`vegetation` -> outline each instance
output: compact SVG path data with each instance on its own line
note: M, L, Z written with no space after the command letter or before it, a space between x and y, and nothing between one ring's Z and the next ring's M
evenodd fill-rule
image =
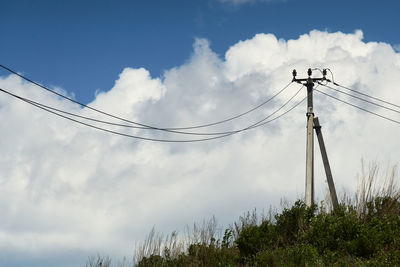
M152 266L350 266L400 266L400 191L395 183L397 170L394 166L384 178L382 183L377 187L379 170L376 164L370 166L367 174L363 173L357 192L353 198L342 197L342 203L339 209L334 211L330 210L331 205L324 203L308 207L300 200L296 202L290 207L286 207L279 213L270 212L268 219L264 216L259 220L256 212L248 213L222 233L218 233L215 217L201 225L194 225L191 229L187 228L184 237L180 237L176 232L164 238L153 229L146 240L137 248L134 265L141 267ZM87 266L111 266L111 262L108 257L99 265L102 258L92 260L93 265Z

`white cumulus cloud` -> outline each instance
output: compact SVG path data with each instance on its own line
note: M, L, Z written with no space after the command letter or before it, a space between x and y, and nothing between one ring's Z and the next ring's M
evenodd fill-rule
M270 124L226 138L207 142L182 144L146 142L97 131L54 116L2 93L0 99L1 140L0 169L0 202L2 213L0 221L0 259L48 259L52 257L66 258L74 251L74 265L84 263L86 256L98 253L131 256L135 241L141 241L152 227L168 232L214 215L225 225L232 222L241 214L256 207L259 211L271 205L277 206L282 197L293 200L303 195L305 170L305 103L283 117ZM293 40L282 40L271 34L259 34L250 39L239 42L230 47L223 58L218 57L204 39L196 40L192 57L186 64L167 70L162 79L153 77L146 69L123 69L112 90L97 95L91 106L128 119L162 127L174 127L204 124L242 113L273 95L290 81L292 69L296 68L300 77L306 76L308 67L330 68L337 82L355 89L400 104L400 92L393 87L400 82L400 54L386 43L363 42L361 30L350 34L312 31ZM356 175L360 168L360 159L398 163L400 158L399 125L386 121L330 99L315 92L315 114L319 116L337 189L352 188L356 183ZM120 123L45 92L13 75L2 75L0 79L0 87L27 98L77 114ZM299 85L292 85L282 94L259 110L223 125L194 131L216 131L237 129L258 121L281 105L298 90ZM157 138L185 139L189 137L170 134L95 124L125 133ZM323 198L326 185L322 164L316 146L316 191L319 198ZM398 120L400 115L358 102L360 106ZM323 91L339 97L338 93L319 86ZM294 101L302 99L305 95L304 89ZM357 102L345 96L346 101Z

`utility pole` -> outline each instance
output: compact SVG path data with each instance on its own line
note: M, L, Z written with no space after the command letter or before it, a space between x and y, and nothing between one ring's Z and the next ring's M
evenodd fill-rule
M293 81L304 85L307 89L307 110L306 114L307 120L307 132L306 155L306 182L305 201L306 205L310 207L314 204L314 142L314 134L313 130L315 127L316 130L320 148L326 174L332 202L334 209L338 209L338 203L335 189L329 163L327 156L320 125L317 117L315 117L313 110L313 94L314 82L324 81L328 81L326 78L326 70L324 69L322 78L311 78L312 70L308 68L308 78L300 79L296 78L297 74L296 70L293 70Z
M306 153L306 196L305 201L307 206L311 206L314 202L314 152L313 145L314 141L313 128L314 113L313 112L313 90L314 84L310 77L312 73L310 68L308 71L308 78L305 84L307 88L307 114L306 112L307 120L307 139L306 148L307 146Z

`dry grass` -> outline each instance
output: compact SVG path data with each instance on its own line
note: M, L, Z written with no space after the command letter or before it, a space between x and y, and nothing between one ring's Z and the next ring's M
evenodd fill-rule
M369 211L369 207L368 203L374 202L378 199L385 199L389 198L396 202L400 197L400 189L397 184L398 174L398 165L388 166L382 171L379 165L375 162L368 164L368 166L365 165L364 161L362 161L362 169L361 174L358 178L359 182L352 203L356 209L359 217L366 215Z
M156 255L166 257L175 258L184 253L191 244L200 244L209 245L222 237L222 230L219 228L215 217L214 216L209 220L205 220L200 224L194 223L192 227L186 226L182 234L174 230L170 235L164 235L161 233L155 231L154 227L143 242L137 245L134 251L134 262L135 264L145 257L148 257Z
M400 189L397 182L399 181L398 165L388 165L384 167L377 162L373 162L366 164L364 160L361 160L361 171L357 176L358 182L354 194L350 194L345 190L343 189L340 195L340 204L352 207L356 210L359 217L365 216L371 209L370 204L378 200L387 199L391 199L393 203L400 199ZM324 201L322 201L321 212L325 213L333 211L333 208L328 188L327 187Z

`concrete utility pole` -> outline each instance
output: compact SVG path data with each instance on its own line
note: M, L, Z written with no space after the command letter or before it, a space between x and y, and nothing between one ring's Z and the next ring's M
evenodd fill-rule
M310 68L307 72L309 76L305 84L307 88L307 114L306 112L307 120L307 142L306 147L307 145L306 154L306 194L305 201L307 206L311 206L314 202L314 152L313 145L314 141L313 128L314 113L313 112L313 90L314 84L310 77L312 73Z
M302 79L296 79L297 74L296 70L293 70L293 81L304 85L307 89L307 133L306 156L306 184L305 201L306 205L310 207L314 204L314 150L313 152L314 135L313 128L317 129L316 130L318 139L323 160L332 202L334 209L338 209L338 203L336 193L330 168L322 135L321 128L319 124L318 118L315 117L313 110L313 94L314 82L327 81L326 76L326 70L323 70L323 78L311 78L312 70L308 68L308 78Z

